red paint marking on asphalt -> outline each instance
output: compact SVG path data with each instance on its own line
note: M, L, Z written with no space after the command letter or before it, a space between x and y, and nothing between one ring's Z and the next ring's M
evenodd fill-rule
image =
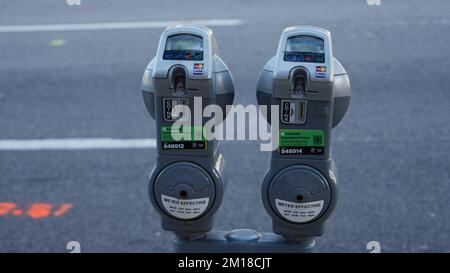
M16 209L12 211L11 214L15 216L19 216L23 215L23 211L19 209Z
M73 204L68 203L64 203L58 206L55 206L51 204L42 202L36 203L32 203L27 209L23 209L14 202L0 202L0 216L5 216L9 215L18 217L25 215L33 219L39 219L51 217L59 217L67 213L71 209L73 208Z
M52 206L51 204L43 203L34 203L28 210L27 212L28 216L32 218L33 219L45 218L49 216L50 216L51 212Z
M3 202L1 203L0 204L0 216L8 214L11 210L15 209L18 206L14 203L10 202Z
M55 217L59 217L64 214L74 206L71 204L62 204L57 210L53 212L53 214Z

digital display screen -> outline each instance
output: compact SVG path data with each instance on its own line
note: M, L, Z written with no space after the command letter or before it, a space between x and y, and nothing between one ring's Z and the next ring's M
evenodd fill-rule
M312 36L306 35L301 35L288 38L284 55L284 61L297 62L301 62L324 63L325 61L324 44L324 40L320 38Z
M203 60L203 39L202 37L190 34L176 34L168 37L166 43L163 58L165 60L191 60L196 61Z

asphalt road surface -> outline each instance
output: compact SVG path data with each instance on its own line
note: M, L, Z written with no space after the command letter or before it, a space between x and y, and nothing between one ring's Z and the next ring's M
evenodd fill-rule
M345 1L211 1L81 0L81 6L68 6L64 0L24 1L0 0L0 73L0 144L6 140L88 138L146 139L155 137L154 123L145 110L140 91L142 72L155 53L163 22L177 20L237 20L237 24L211 26L218 40L222 58L229 65L235 81L236 95L235 104L256 104L255 90L258 74L265 63L275 52L281 31L290 25L318 25L332 31L334 54L346 68L352 84L352 102L346 118L333 132L333 155L338 165L340 197L336 210L327 223L325 235L317 240L318 252L368 252L365 245L370 241L379 241L382 252L450 252L450 106L450 1L383 1L381 6L369 6L365 0ZM172 234L161 230L158 216L151 206L147 194L147 178L155 158L155 148L107 149L0 150L0 252L68 252L65 245L70 241L79 241L82 252L171 252ZM215 229L252 228L271 232L271 222L260 201L260 188L270 155L260 151L257 141L226 141L222 145L229 172L229 182L221 208L217 213ZM156 21L152 28L40 31L15 26L121 22Z

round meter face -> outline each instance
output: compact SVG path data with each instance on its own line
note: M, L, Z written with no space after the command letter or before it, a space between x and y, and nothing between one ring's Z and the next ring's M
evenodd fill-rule
M273 211L283 219L289 222L297 224L303 224L311 222L321 217L326 211L331 201L331 190L328 182L319 172L312 168L300 165L293 165L282 170L273 178L268 191L269 200Z
M200 217L208 212L215 202L216 190L213 179L204 169L193 163L183 162L177 162L165 167L157 176L153 191L156 201L163 212L172 217L181 220L192 220Z

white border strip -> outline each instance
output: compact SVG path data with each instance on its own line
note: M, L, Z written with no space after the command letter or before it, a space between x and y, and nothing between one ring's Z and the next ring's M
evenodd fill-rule
M39 139L17 140L0 140L0 151L18 151L41 150L84 150L107 149L131 149L152 148L156 147L156 139L125 139L103 138L68 138L66 139Z
M62 31L71 31L94 30L110 30L133 29L160 28L166 27L170 25L186 23L213 26L236 26L242 24L242 20L238 19L211 19L209 20L174 21L148 21L126 22L89 23L69 24L49 24L27 25L6 25L0 26L0 33L10 33L33 32Z

